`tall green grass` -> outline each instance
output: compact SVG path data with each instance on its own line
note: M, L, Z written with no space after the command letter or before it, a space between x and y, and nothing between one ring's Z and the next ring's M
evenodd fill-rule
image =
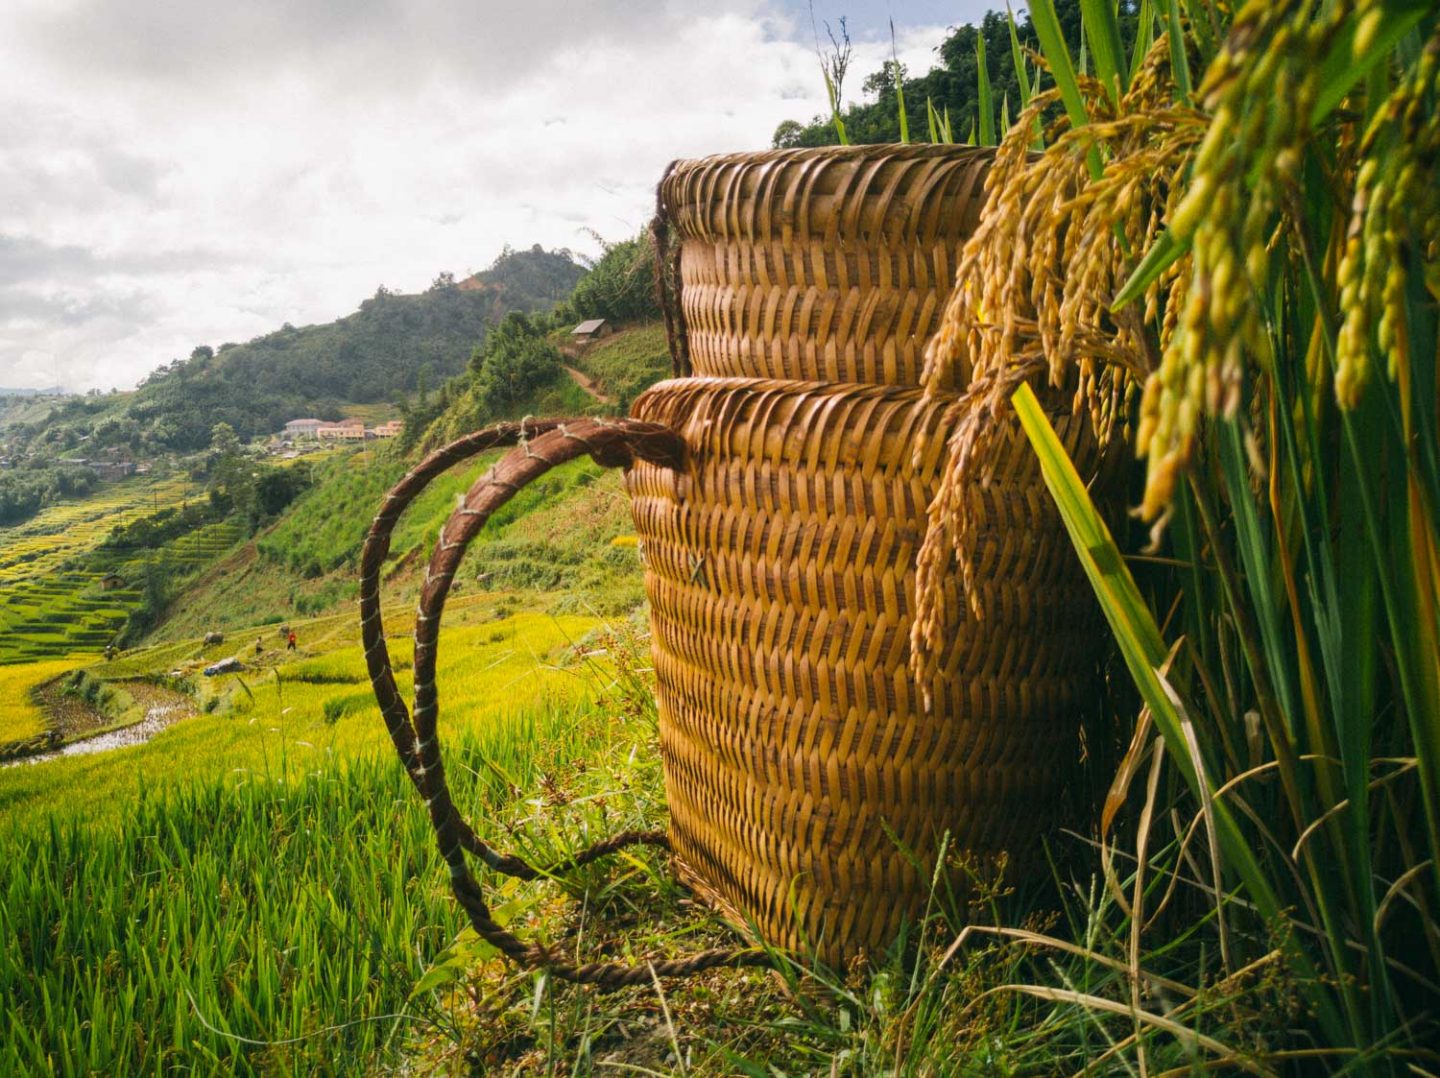
M374 753L289 778L280 770L236 784L211 779L143 792L114 830L67 822L58 813L47 827L0 830L6 874L0 890L0 993L8 1004L0 1022L0 1074L355 1073L373 1061L404 1023L426 1023L434 1017L406 1003L423 969L459 927L426 819L412 810L409 782L388 754ZM529 785L541 770L593 747L595 724L571 709L557 709L522 714L459 739L450 756L462 802L483 814L509 799L509 781Z
M272 674L207 686L207 699L228 700L216 713L185 720L142 747L0 770L0 998L0 1074L354 1073L381 1060L400 1027L442 1020L411 991L427 964L451 939L460 924L425 815L414 810L412 789L388 749L356 647L301 660ZM626 736L624 725L592 704L593 667L570 656L567 643L595 627L593 620L520 617L451 631L443 678L453 736L446 750L458 798L485 831L490 817L513 820L515 793ZM552 849L565 838L548 833L542 840Z

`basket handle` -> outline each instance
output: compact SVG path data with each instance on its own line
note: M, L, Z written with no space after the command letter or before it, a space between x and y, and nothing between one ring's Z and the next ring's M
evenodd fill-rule
M455 807L445 776L437 728L436 651L444 602L466 548L492 514L525 485L553 467L587 454L602 466L627 468L637 459L677 470L685 460L684 441L666 426L629 419L580 418L505 423L465 436L430 454L389 492L366 537L361 559L360 592L362 640L370 679L393 745L427 807L441 853L449 868L453 890L476 933L519 965L544 969L558 978L610 988L650 982L654 977L686 976L720 966L751 966L765 963L765 952L752 949L711 949L683 957L629 963L605 962L576 966L540 943L526 943L495 922L465 855L473 855L497 871L526 880L575 868L631 844L670 847L664 831L628 831L601 842L542 872L517 856L499 853L481 840ZM414 650L415 701L413 719L396 685L381 617L380 576L395 525L408 504L437 476L461 461L491 448L517 446L471 487L463 502L446 523L426 571L417 614Z

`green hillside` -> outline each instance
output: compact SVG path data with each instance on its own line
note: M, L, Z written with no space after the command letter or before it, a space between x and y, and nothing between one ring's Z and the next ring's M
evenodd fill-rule
M242 438L270 434L299 414L338 419L349 403L388 402L435 386L462 371L491 324L511 311L542 311L568 296L586 271L565 252L548 252L537 246L525 251L505 251L490 268L460 283L443 273L425 293L404 295L380 289L354 313L330 323L297 328L289 325L245 343L197 347L190 356L159 367L134 392L62 398L41 410L33 400L6 410L14 418L0 433L0 441L54 456L83 445L87 454L111 445L142 454L200 449L208 445L213 424L227 421Z

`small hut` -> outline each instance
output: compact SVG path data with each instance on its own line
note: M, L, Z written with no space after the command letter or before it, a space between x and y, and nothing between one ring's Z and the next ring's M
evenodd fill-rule
M572 341L577 344L589 343L608 335L611 331L609 324L605 319L590 319L579 324L571 332Z

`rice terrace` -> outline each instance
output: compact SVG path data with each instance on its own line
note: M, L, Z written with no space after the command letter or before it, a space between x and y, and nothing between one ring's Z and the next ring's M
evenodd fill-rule
M0 1075L361 1074L872 1076L1440 1075L1440 3L1429 0L986 0L720 5L414 5L189 13L140 0L121 18L104 4L22 5L0 17L8 137L1 153L0 511Z

